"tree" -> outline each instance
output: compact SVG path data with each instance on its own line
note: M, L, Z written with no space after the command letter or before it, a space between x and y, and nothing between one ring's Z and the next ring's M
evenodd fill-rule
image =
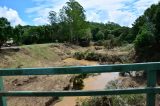
M57 17L57 13L54 11L50 11L49 13L49 17L48 17L51 24L51 25L55 25L58 21Z
M78 37L79 40L79 44L84 47L89 46L90 40L92 37L91 31L89 27L88 29L82 29L78 32L79 36L78 34L79 38Z
M158 45L160 44L160 19L159 21L160 17L160 7L159 9L160 3L156 4L158 5L153 5L145 11L143 15L138 18L133 25L132 32L133 35L136 36L135 43L135 48L137 53L141 53L140 52L144 53L145 52L143 52L145 50L147 54L147 52L150 52L155 53L160 50ZM144 50L142 51L141 50L142 50Z
M66 6L63 6L62 10L61 8L60 10L58 16L56 12L52 11L49 12L49 17L48 17L50 21L52 29L51 28L52 37L57 38L59 40L64 41L66 40L72 43L80 44L78 43L81 42L82 38L84 40L85 38L88 42L89 41L91 37L88 37L88 33L90 34L91 32L87 32L91 30L87 30L89 27L88 22L85 21L86 18L84 12L86 11L83 8L77 1L73 0L69 0L69 2L66 2ZM82 36L82 31L84 35L85 33L86 35L85 35Z
M155 35L154 34L155 28L153 24L154 23L151 23L148 19L148 17L146 17L146 21L147 21L141 28L138 35L137 36L135 42L135 48L138 52L142 49L143 52L143 49L148 49L153 47L153 46L156 42Z
M12 36L12 27L10 26L10 22L7 22L9 21L5 18L4 17L0 18L0 49L1 47L5 42L6 44L6 41L10 40L10 39Z
M20 45L22 42L22 38L24 31L23 32L23 27L24 26L19 25L15 26L15 28L13 30L14 35L13 36L13 40L15 44Z
M79 30L83 29L87 29L88 27L87 23L88 24L85 20L86 18L84 13L85 11L84 9L77 1L73 0L69 0L69 2L65 3L68 5L62 8L64 8L64 13L66 13L62 16L65 16L65 22L68 23L70 35L70 42L78 42L79 38L77 35L79 35Z

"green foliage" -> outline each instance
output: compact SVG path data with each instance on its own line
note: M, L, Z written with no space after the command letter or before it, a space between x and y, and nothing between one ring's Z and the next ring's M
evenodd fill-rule
M108 34L107 39L108 40L114 39L116 37L112 34Z
M90 45L90 41L92 37L91 32L92 31L88 28L89 29L82 29L79 31L78 40L80 46L86 47Z
M131 37L133 41L134 41L139 32L141 27L142 27L145 22L145 20L144 16L139 16L141 17L137 18L133 25L132 29L132 33Z
M69 2L66 2L66 6L64 6L61 10L60 8L59 16L57 16L57 13L53 11L52 10L49 14L49 19L51 24L53 28L54 33L55 32L57 31L57 33L56 34L61 36L61 39L64 35L65 40L66 40L72 43L81 44L83 42L87 42L86 46L87 45L88 45L90 41L91 37L91 30L89 28L88 24L85 20L86 18L84 12L86 11L83 8L77 1L73 0L69 0ZM54 27L57 26L58 26L58 29ZM56 18L58 17L59 19ZM58 40L58 35L57 38Z
M110 40L114 38L120 37L120 40L125 41L129 43L130 43L134 40L130 40L131 36L131 28L127 27L122 27L119 25L115 23L111 22L105 23L107 24L100 23L96 23L90 22L90 26L93 38L93 41L97 41L95 42L102 40Z
M133 25L132 31L132 35L133 35L135 39L136 37L135 41L135 45L136 53L139 54L151 52L153 53L159 51L158 45L160 44L160 19L159 21L160 17L160 7L159 9L160 3L156 4L154 4L144 12L144 14L137 19Z
M124 45L124 41L122 40L118 37L113 38L115 37L114 36L110 34L109 36L109 40L105 40L104 43L105 48L109 49L113 49L115 47L122 46L123 43Z
M85 54L81 52L75 52L74 55L75 58L79 60L84 59L85 58Z
M95 36L96 41L100 40L104 40L105 36L103 32L101 31L99 31Z
M22 37L24 32L23 27L24 26L19 25L15 26L15 27L13 31L14 35L13 40L15 44L20 45L22 42Z
M86 29L83 29L79 30L79 34L78 32L79 36L78 34L79 39L82 39L91 40L92 37L90 28Z
M91 51L86 51L84 52L75 52L74 57L75 58L80 60L83 59L92 61L107 62L113 62L111 63L118 62L122 62L120 63L127 61L127 59L122 55L123 56L115 55L114 56L102 53L99 53Z
M80 74L76 76L72 79L70 79L74 81L72 81L73 83L73 89L75 90L79 90L83 89L84 85L84 81L83 80L88 77L88 74Z
M69 28L70 40L70 42L74 42L78 43L78 39L80 38L81 39L80 37L82 37L82 39L85 39L83 38L88 39L88 35L87 38L85 38L85 35L83 35L82 36L82 32L85 32L85 31L88 27L87 22L85 20L86 18L84 12L86 11L83 8L77 1L73 0L69 0L69 2L65 3L68 5L63 7L64 9L64 15L62 16L65 16L65 23L67 23ZM84 33L83 33L83 34L86 34ZM78 36L79 35L81 36Z
M105 26L108 30L112 30L122 27L118 24L113 22L108 22Z
M107 56L104 55L99 53L91 52L87 51L85 52L76 52L74 55L75 58L80 59L90 60L94 61L98 61L102 62L103 61L107 61Z
M48 18L50 23L50 25L36 26L28 26L30 25L23 26L19 25L15 26L14 30L13 31L11 26L10 28L10 23L5 20L7 24L6 24L5 28L3 27L0 28L1 33L0 37L1 37L0 45L1 45L11 38L13 38L14 42L14 44L18 45L25 44L31 44L46 43L50 43L58 41L59 42L68 42L81 45L82 46L89 46L90 42L90 40L101 42L102 45L104 40L110 40L112 41L114 37L117 43L116 39L121 38L119 39L125 41L129 42L131 37L127 37L130 33L130 28L126 27L122 27L118 24L111 22L105 23L107 24L102 23L88 22L86 20L85 11L84 9L77 1L73 0L69 0L63 8L59 10L58 14L54 11L50 11L49 14ZM1 22L0 26L3 26ZM113 35L113 37L110 36Z
M136 50L145 49L143 48L147 49L148 47L148 49L152 47L152 44L155 44L155 38L154 34L150 31L148 31L146 27L143 27L141 32L137 35L137 37L135 41L135 46Z
M0 49L1 47L5 42L6 44L6 41L10 40L11 37L12 39L13 29L10 25L10 21L9 23L7 19L2 17L1 19L0 17Z

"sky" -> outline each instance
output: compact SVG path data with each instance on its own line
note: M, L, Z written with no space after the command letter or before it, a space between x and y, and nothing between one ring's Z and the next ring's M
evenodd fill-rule
M157 4L159 0L77 0L84 8L86 12L85 11L87 21L98 22L106 23L109 22L114 22L119 24L122 26L127 26L131 27L133 23L139 16L143 14L145 10L153 4ZM17 24L26 25L42 25L49 24L48 19L48 12L52 10L58 12L65 4L68 0L0 0L0 17L5 17L10 21L12 26L19 25Z

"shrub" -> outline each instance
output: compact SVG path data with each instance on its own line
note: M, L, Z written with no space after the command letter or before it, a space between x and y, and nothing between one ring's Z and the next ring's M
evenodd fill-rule
M88 74L79 74L79 75L74 77L73 82L73 89L75 90L79 90L83 89L84 85L84 84L83 80L88 77Z
M94 52L90 52L86 53L85 59L88 60L90 60L99 61L100 55Z
M108 49L114 49L112 48L122 46L123 42L119 37L115 37L117 38L113 38L109 40L104 41L104 47L106 47Z
M128 57L127 59L124 55L116 55L112 56L114 55L109 55L100 53L85 51L87 52L77 52L74 54L74 58L81 60L82 59L93 61L106 62L112 62L113 63L118 62L123 63L127 61L128 61Z
M97 41L100 40L104 40L105 36L103 32L101 31L99 31L95 36L95 37Z
M86 58L85 57L85 53L81 52L75 52L74 54L74 58L78 59L79 60Z

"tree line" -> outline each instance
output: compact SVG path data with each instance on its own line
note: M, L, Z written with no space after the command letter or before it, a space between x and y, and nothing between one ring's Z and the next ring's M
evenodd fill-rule
M160 15L160 3L156 4L154 4L144 12L144 14L138 18L136 20L133 24L132 28L121 26L118 24L113 22L103 23L90 22L86 21L85 11L84 9L77 1L73 0L69 0L59 11L57 14L55 11L50 11L49 14L48 18L50 22L51 23L47 25L35 26L26 25L24 26L18 25L14 27L11 26L7 19L3 17L1 18L0 19L0 47L7 41L12 39L15 45L19 45L26 44L26 45L31 44L49 43L56 42L69 42L74 44L78 44L84 46L88 46L90 41L99 42L107 42L104 44L112 44L113 46L117 46L121 45L125 43L134 43L136 51L139 52L144 51L142 50L155 49L160 50L158 46L160 43L160 19L159 21Z
M115 23L111 22L105 23L107 24L91 22L86 21L85 11L84 9L77 1L73 0L69 0L63 8L59 10L58 14L54 11L50 11L49 14L48 18L51 24L39 26L32 26L28 25L24 26L18 25L13 28L7 20L6 18L0 18L0 46L1 46L7 41L11 39L15 42L13 43L17 45L26 44L37 44L41 43L62 42L68 42L81 45L83 46L87 46L91 40L95 41L106 40L112 38L118 38L118 39L122 38L127 41L130 42L132 41L127 36L130 32L130 28L126 27L122 27L119 25Z

